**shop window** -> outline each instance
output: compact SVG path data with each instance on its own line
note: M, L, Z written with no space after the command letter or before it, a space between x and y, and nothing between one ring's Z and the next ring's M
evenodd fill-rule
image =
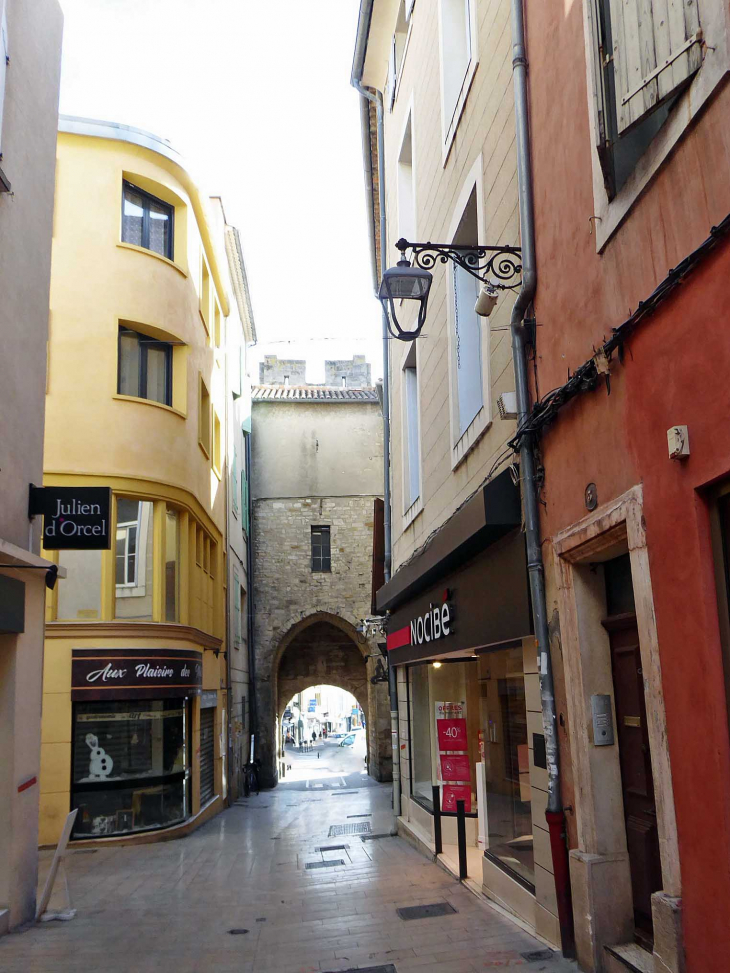
M165 533L165 619L169 622L179 622L180 546L180 523L179 512L174 508L168 506L166 510Z
M198 425L198 437L200 446L204 451L207 457L210 457L211 445L211 403L209 391L201 375L199 381Z
M153 516L154 506L152 502L118 497L115 560L115 618L138 620L152 620L153 578Z
M530 769L530 749L534 744L528 739L525 679L540 679L536 673L525 675L522 645L514 647L490 652L480 658L481 715L484 750L485 782L489 840L486 854L489 859L531 887L534 883L533 828L532 823Z
M168 826L184 820L190 814L189 700L181 699L113 701L75 703L73 713L72 806L79 809L72 836L79 838L106 836Z
M311 556L312 572L331 572L331 564L330 526L311 526Z
M172 405L172 345L167 342L156 340L120 325L118 348L118 394L152 400L170 406Z
M432 810L432 796L433 776L432 771L431 726L428 676L428 666L417 666L409 669L411 765L411 795Z
M455 813L457 800L464 800L467 814L474 816L477 812L476 764L479 758L479 692L475 661L416 666L409 669L409 679L412 775L411 792L416 801L432 811L432 787L438 785L442 812ZM443 732L446 724L442 720L448 721L451 729L458 728L457 738Z
M59 565L67 570L67 575L62 584L58 584L57 620L84 620L99 619L101 615L101 560L102 552L98 550L61 550L59 554Z
M122 241L153 251L171 260L173 259L173 229L174 207L131 184L125 181L123 189Z

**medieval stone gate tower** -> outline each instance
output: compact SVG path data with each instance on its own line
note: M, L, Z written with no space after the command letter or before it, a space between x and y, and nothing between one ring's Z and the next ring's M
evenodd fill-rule
M370 613L374 502L383 493L382 418L376 389L290 384L254 386L252 398L252 478L255 610L254 625L257 713L257 753L262 761L262 782L269 787L278 781L281 716L288 701L297 693L315 684L332 684L353 693L365 712L370 774L378 780L390 780L392 765L387 682L371 683L379 655L377 646L356 633L357 623Z

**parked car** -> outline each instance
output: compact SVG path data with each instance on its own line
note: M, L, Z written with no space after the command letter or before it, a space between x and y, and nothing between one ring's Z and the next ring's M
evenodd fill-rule
M349 733L340 741L339 746L342 747L346 747L353 746L355 741L356 737L355 733Z

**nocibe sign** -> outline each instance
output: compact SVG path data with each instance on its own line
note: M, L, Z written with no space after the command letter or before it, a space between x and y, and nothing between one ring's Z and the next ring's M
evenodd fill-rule
M41 488L30 486L29 515L42 514L44 518L43 545L47 550L66 549L109 549L111 537L110 530L111 489L103 487L47 487Z

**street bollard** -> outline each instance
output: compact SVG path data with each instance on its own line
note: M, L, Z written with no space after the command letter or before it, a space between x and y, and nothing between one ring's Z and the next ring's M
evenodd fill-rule
M440 802L440 787L435 785L432 788L432 794L434 821L434 832L435 854L438 855L443 852L442 843L441 811Z
M466 834L465 800L457 800L456 804L457 808L457 835L458 847L459 869L459 877L460 881L467 878L467 857Z

